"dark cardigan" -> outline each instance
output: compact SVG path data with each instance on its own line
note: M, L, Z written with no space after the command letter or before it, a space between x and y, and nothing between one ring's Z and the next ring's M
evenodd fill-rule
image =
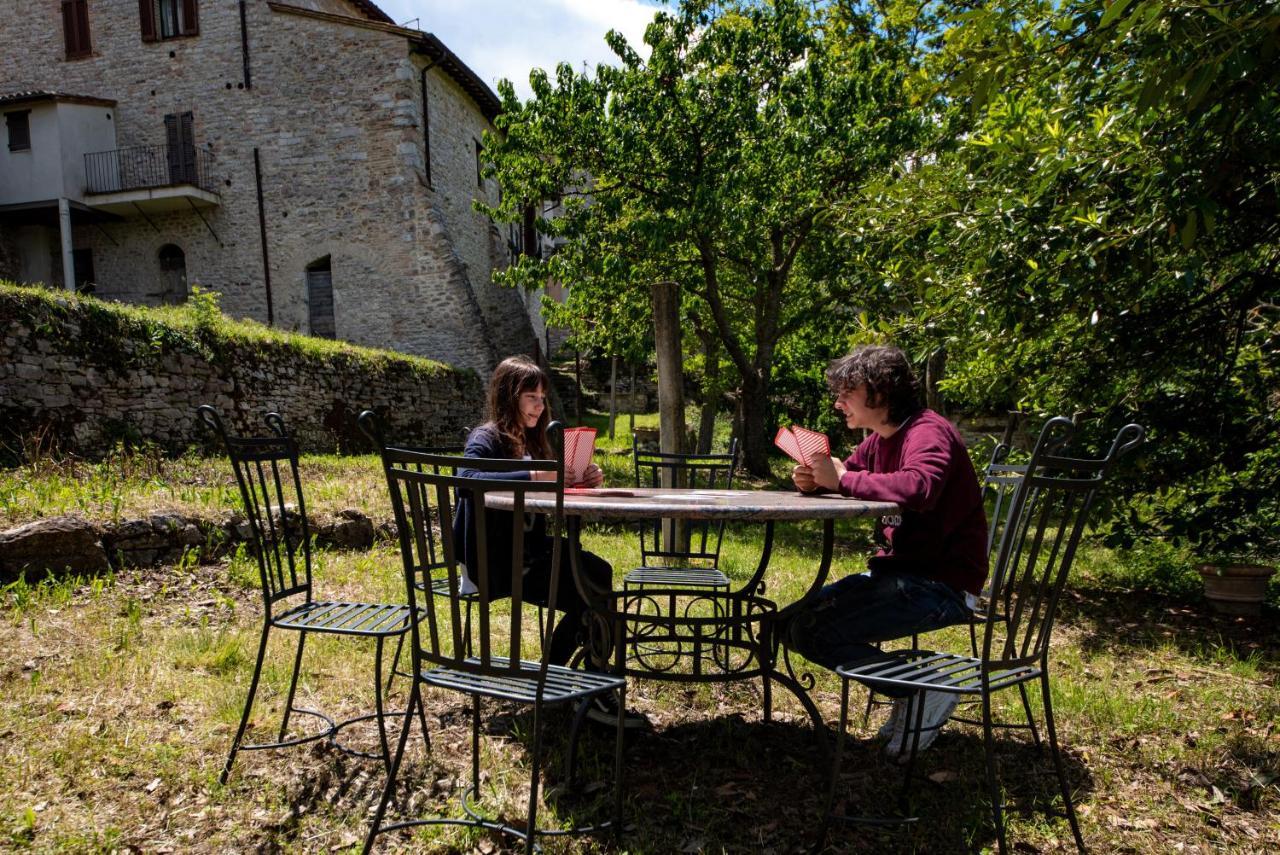
M497 598L510 593L512 552L510 534L512 530L512 513L490 510L485 513L490 598ZM462 544L461 557L473 582L480 583L474 569L479 568L475 507L469 491L459 490L457 514L454 520L454 542ZM464 455L471 458L512 459L502 436L492 424L485 424L471 432L467 439ZM540 514L526 515L524 530L524 561L526 568L531 561L551 552L551 542L546 533L545 518ZM507 472L488 472L462 468L458 473L461 477L526 481L531 478L529 470Z

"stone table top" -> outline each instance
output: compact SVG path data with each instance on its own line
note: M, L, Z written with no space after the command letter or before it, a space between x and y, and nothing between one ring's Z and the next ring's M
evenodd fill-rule
M854 499L832 494L807 495L794 491L766 490L720 490L641 488L567 488L564 494L564 514L585 519L652 519L656 517L725 520L760 520L842 519L897 514L900 510L897 504ZM525 510L547 512L555 509L555 497L553 493L525 494ZM496 492L487 494L485 506L497 510L512 510L515 501L513 493Z

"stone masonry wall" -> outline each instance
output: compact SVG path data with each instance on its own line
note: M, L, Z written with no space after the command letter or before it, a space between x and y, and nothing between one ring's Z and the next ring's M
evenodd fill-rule
M507 263L505 241L490 222L470 209L472 198L497 192L476 187L474 142L490 125L472 99L438 68L428 72L432 182L425 181L420 72L424 64L404 34L273 10L265 0L250 0L247 11L251 87L244 88L238 0L200 0L199 36L142 43L134 0L93 0L89 5L92 57L69 61L64 58L59 5L45 2L13 15L0 31L0 53L25 59L7 72L1 90L48 89L116 99L117 146L163 144L165 114L192 111L196 146L211 152L220 205L200 211L153 212L74 228L74 248L92 250L98 295L147 305L159 302L166 286L157 261L160 246L173 243L185 252L187 282L223 293L222 306L231 316L268 320L254 169L254 148L260 157L274 320L280 328L308 332L305 267L328 255L331 262L337 336L350 341L422 355L485 372L501 356L532 349L533 337L519 296L492 285L493 270ZM359 17L358 11L339 0L308 3L313 9Z
M206 402L215 406L233 432L265 433L261 415L270 410L280 412L305 449L321 451L365 447L354 425L354 415L367 406L382 414L390 438L421 444L457 443L464 427L479 423L484 391L475 373L415 358L275 334L167 323L138 310L126 311L103 302L28 289L0 288L0 442L11 447L34 435L57 442L62 449L91 455L103 453L121 440L147 440L175 450L210 440L198 432L194 408Z

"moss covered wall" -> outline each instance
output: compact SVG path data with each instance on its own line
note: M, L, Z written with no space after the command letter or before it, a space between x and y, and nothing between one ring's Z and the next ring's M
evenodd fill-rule
M329 451L366 447L354 426L354 415L369 406L386 419L389 437L427 444L460 441L462 428L480 421L484 390L475 373L427 360L270 330L258 324L227 321L209 295L198 295L185 308L143 309L0 282L0 442L12 453L35 438L64 450L94 457L123 442L151 442L175 451L207 440L196 428L195 408L202 403L214 404L233 431L263 433L262 413L279 411L306 450Z

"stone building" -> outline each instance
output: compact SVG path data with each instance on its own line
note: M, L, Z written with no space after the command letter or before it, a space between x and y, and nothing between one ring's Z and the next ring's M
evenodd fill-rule
M0 75L0 106L8 145L0 145L0 278L91 288L99 296L146 304L181 302L192 285L220 292L223 311L292 329L435 358L484 372L504 354L537 351L546 337L532 296L494 286L490 277L519 251L520 230L497 226L471 208L473 199L496 201L497 187L481 176L482 138L500 108L495 93L431 33L397 26L370 0L70 0L31 4L5 0L0 55L10 58Z

